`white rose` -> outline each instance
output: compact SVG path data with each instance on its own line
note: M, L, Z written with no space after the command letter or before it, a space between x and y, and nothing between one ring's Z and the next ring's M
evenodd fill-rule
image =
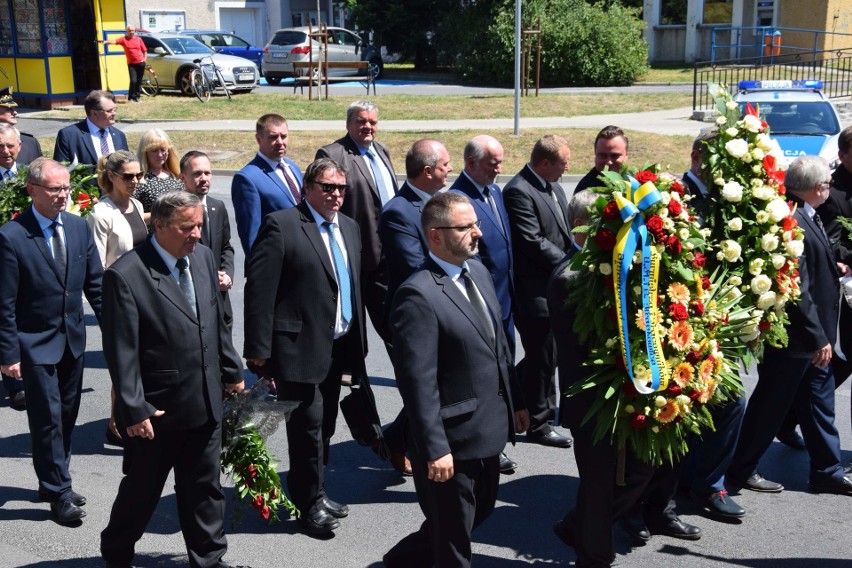
M783 199L777 198L769 202L765 208L773 222L777 223L781 221L790 214L790 209L786 202Z
M691 400L688 396L681 394L676 397L676 402L688 412L689 407L691 404Z
M762 210L757 212L755 219L757 223L762 224L766 223L769 219L770 218L769 214L765 211Z
M607 276L612 274L612 268L611 264L607 263L603 263L599 266L599 270L602 275Z
M757 135L755 143L756 143L756 146L765 152L769 152L773 149L772 140L766 133L761 133Z
M736 217L729 220L727 224L728 228L734 231L741 231L743 226L742 219L738 217Z
M758 337L760 333L759 329L757 324L749 324L742 328L740 337L743 341L748 342L752 341Z
M750 132L755 133L759 132L762 127L762 122L758 117L751 115L746 115L743 119L743 125L746 130Z
M727 183L723 185L722 194L723 198L727 201L734 202L739 202L742 200L743 192L743 188L737 181L732 181Z
M779 254L773 254L771 257L771 261L774 268L777 270L782 268L786 262L785 257Z
M753 173L757 174L761 174L764 167L760 164L756 164L751 167Z
M730 240L725 240L720 244L724 258L730 262L736 262L740 260L742 251L740 245L736 241Z
M764 185L764 182L759 178L752 178L750 182L751 187L755 188Z
M740 286L742 283L742 279L738 276L735 275L730 277L729 281L730 285L735 286Z
M728 154L735 158L741 158L747 154L749 150L748 148L748 144L745 140L737 138L729 141L725 144L725 148Z
M777 236L773 234L766 234L761 237L761 248L767 252L771 252L777 249L779 245L779 240Z
M731 127L725 130L725 134L732 138L736 138L739 134L739 130L735 127Z
M675 222L670 218L667 217L663 219L664 227L668 232L674 232Z
M726 104L726 108L729 110L734 110L738 108L738 104L734 101L728 101Z
M755 276L761 274L763 269L764 264L764 260L761 258L757 258L749 261L749 272Z
M723 116L719 116L716 120L716 124L720 126L725 125L727 121L727 118Z
M678 236L681 240L685 241L690 238L690 233L688 229L684 228L681 228L678 232Z
M775 197L776 193L772 187L762 184L754 188L752 193L755 198L760 200L767 201Z
M772 281L766 274L761 274L754 277L751 282L751 291L756 294L762 294L770 290L772 286Z
M773 234L779 233L778 232L782 229L777 225L771 225L769 228L769 232Z
M666 405L667 399L662 396L658 396L654 398L654 403L657 408L660 408Z
M758 161L762 160L765 156L765 152L759 148L754 148L751 153L753 158Z
M788 255L797 258L801 256L803 252L804 246L802 241L796 240L792 240L785 243L785 249Z
M759 309L766 310L774 306L777 300L775 292L771 291L767 291L760 295L757 301L757 306Z
M725 182L724 178L720 177L714 179L714 184L720 186L724 186Z
M746 152L741 158L743 162L747 163L751 163L753 161L753 157L751 153L750 152Z

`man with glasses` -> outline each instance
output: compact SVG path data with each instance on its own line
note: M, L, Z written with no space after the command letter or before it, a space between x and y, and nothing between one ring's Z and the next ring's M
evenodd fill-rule
M14 99L12 93L12 87L6 87L0 90L0 123L5 123L13 127L16 127L18 120L17 104ZM42 149L37 139L30 134L19 132L22 145L17 160L21 165L27 165L38 157L42 157Z
M81 400L86 334L82 297L84 293L98 320L100 319L103 266L88 225L81 217L65 213L71 188L69 172L59 162L39 157L28 169L27 190L32 199L32 205L0 229L0 269L4 275L0 282L0 371L6 375L24 380L32 445L32 457L37 478L39 499L50 502L52 520L62 524L75 523L84 516L85 497L73 491L69 466L72 434Z
M296 207L276 211L265 217L258 233L246 271L245 302L245 355L248 365L263 369L264 374L275 378L278 400L297 404L286 426L288 441L290 471L287 480L290 497L301 512L300 525L307 534L326 535L340 526L339 519L348 516L348 507L329 499L324 480L330 442L335 430L342 374L349 374L362 388L369 389L364 358L366 336L359 282L361 270L361 241L357 223L339 212L348 189L345 169L329 158L320 158L312 163L305 172L303 198Z
M94 90L85 98L84 107L87 118L81 122L65 127L58 132L54 150L54 159L61 162L66 162L95 165L101 156L117 150L129 150L127 141L123 132L113 126L116 120L116 105L114 95L109 91Z

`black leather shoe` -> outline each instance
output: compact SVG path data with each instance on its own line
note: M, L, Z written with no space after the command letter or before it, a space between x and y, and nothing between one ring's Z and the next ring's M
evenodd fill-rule
M86 516L86 512L81 508L73 503L70 499L60 501L51 503L51 517L56 523L63 524L68 524L79 520Z
M755 472L747 478L742 480L728 477L733 484L752 491L766 493L779 493L783 491L784 487L780 484L766 479L759 473Z
M86 497L70 490L66 498L72 502L75 505L79 507L86 505L87 501ZM39 500L43 502L57 502L59 496L51 493L41 488L38 491Z
M323 497L321 501L324 508L333 517L338 519L347 517L349 513L349 508L347 505L338 503L332 500L327 497Z
M648 527L651 533L663 535L685 540L697 540L701 538L702 531L699 527L686 523L677 517L672 518L665 518L653 523L648 523Z
M123 438L114 432L108 427L107 428L105 433L106 443L108 445L122 447L124 447Z
M794 450L801 451L806 449L806 445L804 440L800 434L795 430L785 432L779 432L776 437L781 443Z
M820 481L809 481L809 491L816 493L826 493L852 496L852 480L848 477L845 476L840 478L832 478L828 480Z
M710 513L730 518L743 518L747 512L729 497L726 490L722 490L707 496L702 496L692 490L689 495L700 505L707 509Z
M310 534L317 535L322 535L330 533L335 529L339 528L340 524L338 520L323 508L317 508L313 514L305 515L299 518L299 523L304 531Z
M518 466L518 464L507 456L505 452L501 452L499 460L499 469L500 473L504 474L508 474L513 473Z
M10 394L10 407L15 410L21 411L26 409L26 396L24 391L22 390Z
M559 520L553 527L554 534L566 545L573 548L575 544L573 527L571 527L563 520Z
M641 516L631 515L621 519L619 524L631 538L636 546L644 546L651 538L651 533L646 525L644 520Z
M545 446L561 448L570 448L573 441L571 438L558 434L556 431L552 429L543 434L527 434L526 438L528 442L530 442Z

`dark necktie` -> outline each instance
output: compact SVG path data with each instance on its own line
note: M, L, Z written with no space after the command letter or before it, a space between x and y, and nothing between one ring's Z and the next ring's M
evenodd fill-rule
M281 171L289 189L294 199L296 204L300 203L302 199L299 190L296 185L293 175L287 171L287 168L280 162L277 167Z
M557 190L548 182L546 186L546 190L551 196L555 205L557 221L560 226L563 230L567 231L567 225L565 215L565 210L562 204Z
M334 223L324 221L323 225L327 230L329 238L329 242L334 264L338 285L341 303L341 315L343 320L348 324L352 319L351 279L344 258L343 253L335 237Z
M368 161L375 179L376 185L382 205L391 199L391 193L386 185L381 167L382 167L378 162L378 158L374 155L372 149L364 154Z
M815 223L822 233L824 237L828 240L827 233L826 233L824 225L819 214L814 212L813 219Z
M188 260L184 257L177 260L176 267L179 271L179 285L181 290L192 310L193 314L197 316L196 297L191 274L188 268Z
M202 237L202 243L206 246L211 247L210 235L209 218L207 206L205 205L203 208L203 214Z
M99 130L100 138L100 147L102 156L109 154L109 147L107 137L107 132L104 128Z
M51 224L50 227L52 231L52 235L50 241L55 263L60 274L64 278L66 274L67 262L67 254L66 247L59 229L60 225L57 217Z
M467 269L463 269L461 276L464 282L469 301L476 312L485 328L489 338L493 343L495 339L495 333L493 320L483 298L475 285L471 276Z
M488 202L495 217L497 219L497 223L502 233L505 235L505 227L494 197L493 192L494 190L488 186L483 187L483 193L487 202Z

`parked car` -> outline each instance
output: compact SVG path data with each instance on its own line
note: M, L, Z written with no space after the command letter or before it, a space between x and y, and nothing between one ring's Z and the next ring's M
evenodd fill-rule
M220 30L188 29L177 31L178 34L191 36L220 53L246 58L254 62L262 75L262 61L264 49L252 46L249 42L232 33Z
M770 127L770 136L777 140L787 160L791 161L802 155L819 155L826 159L833 169L839 162L838 153L838 140L842 127L838 112L822 91L823 86L822 81L814 80L797 81L785 80L772 80L768 81L740 81L739 91L733 98L743 107L750 102L755 109L759 105L761 115Z
M233 91L249 91L258 87L259 73L255 63L245 58L218 53L194 38L185 35L137 33L145 44L148 51L147 62L156 72L161 88L179 90L186 95L193 95L189 77L192 69L199 66L192 61L212 54L213 62L221 71L227 87Z
M293 76L293 62L308 61L311 49L308 35L309 27L296 27L277 30L264 49L263 66L266 81L272 85L277 85L284 78ZM383 74L383 62L379 48L365 42L354 32L342 28L328 27L328 60L336 62L357 61L370 61L370 71L377 80ZM355 69L331 69L328 74L337 76L354 75L359 71ZM322 60L319 49L319 42L314 41L312 59L317 62Z

